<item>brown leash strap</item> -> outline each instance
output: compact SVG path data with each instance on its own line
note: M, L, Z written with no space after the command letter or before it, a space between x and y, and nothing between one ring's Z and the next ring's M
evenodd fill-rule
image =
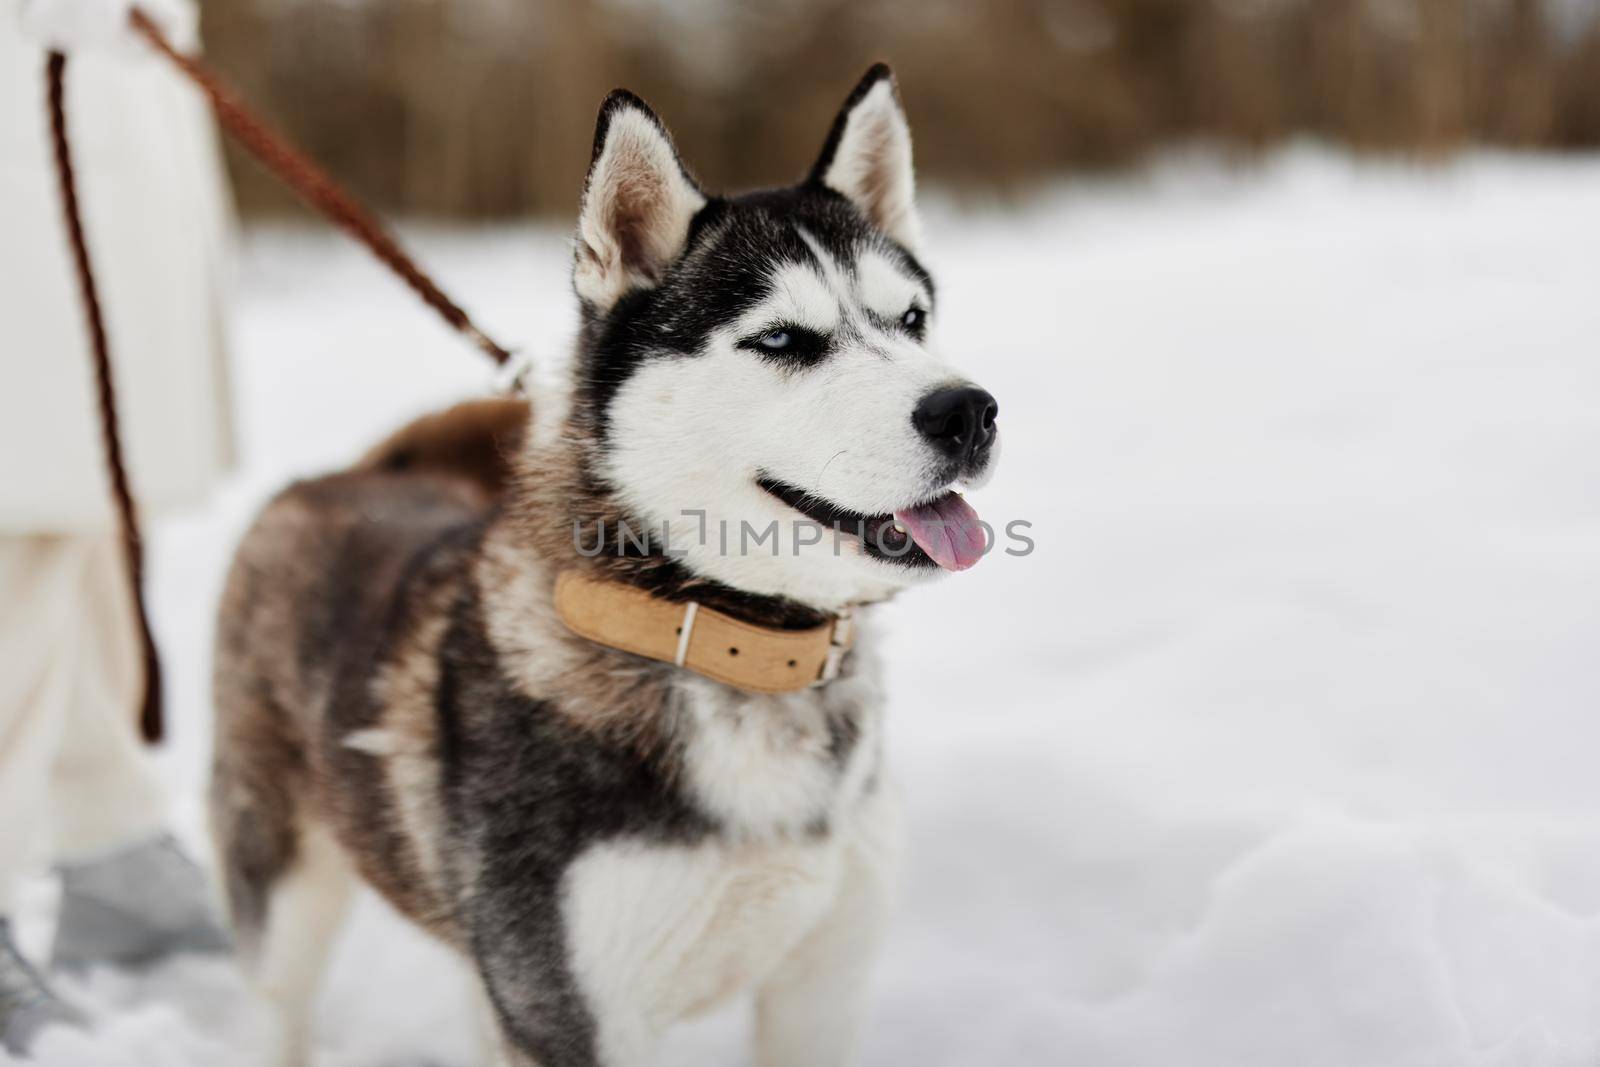
M449 323L501 366L511 361L510 352L481 332L459 306L452 302L414 262L370 213L314 162L291 145L250 110L200 61L175 49L149 17L135 7L130 17L135 30L193 81L209 99L221 125L260 162L275 173L306 202L361 242Z
M116 510L132 600L136 615L143 660L144 691L140 715L141 733L148 743L158 742L163 735L161 671L143 592L143 547L136 508L130 490L119 433L114 382L98 291L83 230L75 175L65 117L64 94L65 54L51 51L47 65L47 87L53 154L78 284L89 329L105 458Z
M220 124L262 163L288 184L301 198L363 244L458 331L501 366L511 362L511 353L491 339L422 271L374 217L324 171L254 114L201 62L175 49L152 20L136 9L131 13L132 28L187 75L208 97ZM144 691L140 715L141 732L146 742L157 743L163 736L161 671L143 590L144 566L143 543L121 443L109 348L98 291L86 243L66 121L64 101L65 54L52 51L47 62L48 98L53 154L81 297L90 335L105 458L115 504L144 663Z

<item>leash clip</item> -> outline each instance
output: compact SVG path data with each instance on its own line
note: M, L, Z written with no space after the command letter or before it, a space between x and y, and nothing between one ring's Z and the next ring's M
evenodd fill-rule
M531 352L515 350L511 359L499 370L495 388L499 394L510 397L529 395L528 384L536 368L536 358Z

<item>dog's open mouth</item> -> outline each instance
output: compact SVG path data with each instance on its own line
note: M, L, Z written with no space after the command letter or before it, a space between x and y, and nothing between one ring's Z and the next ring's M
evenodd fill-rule
M759 476L756 482L762 489L820 526L859 538L869 556L914 566L938 566L954 572L971 568L981 559L986 547L986 534L975 511L955 491L947 491L932 500L886 514L868 515L851 511L810 493L767 476Z

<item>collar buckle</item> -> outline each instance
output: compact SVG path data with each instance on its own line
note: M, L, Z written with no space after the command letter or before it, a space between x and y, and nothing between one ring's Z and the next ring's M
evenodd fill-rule
M678 629L678 639L673 662L675 666L682 668L686 666L687 655L699 607L698 602L690 600L686 603L680 625Z
M833 622L828 649L818 678L812 683L812 687L819 687L833 681L840 673L845 655L852 649L855 637L855 622L852 609L846 608L840 611Z

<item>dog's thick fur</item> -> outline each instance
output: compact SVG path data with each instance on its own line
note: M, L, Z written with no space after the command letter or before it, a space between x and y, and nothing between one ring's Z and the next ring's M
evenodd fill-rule
M909 504L987 468L987 455L951 469L906 425L916 397L959 378L928 351L920 328L932 286L917 260L908 135L888 71L875 67L848 101L809 180L792 189L721 200L699 191L654 115L630 94L614 93L603 108L578 234L574 281L584 310L570 409L564 416L508 400L465 405L405 428L348 471L290 487L267 507L241 545L224 594L216 655L217 742L212 811L231 915L247 962L285 1014L284 1063L304 1057L307 1009L351 885L364 879L413 921L468 957L480 978L497 1062L525 1067L645 1064L655 1037L673 1021L747 990L757 997L759 1062L767 1067L827 1067L848 1062L898 853L895 806L881 772L882 706L869 619L836 681L795 694L759 697L576 637L552 613L551 586L562 569L580 568L772 626L812 626L845 605L881 599L934 570L927 563L811 549L739 559L698 546L584 554L573 524L678 524L680 508L701 508L713 522L794 514L753 480L759 474L815 486L829 469L829 500L865 515ZM827 339L827 351L768 351L794 337Z

